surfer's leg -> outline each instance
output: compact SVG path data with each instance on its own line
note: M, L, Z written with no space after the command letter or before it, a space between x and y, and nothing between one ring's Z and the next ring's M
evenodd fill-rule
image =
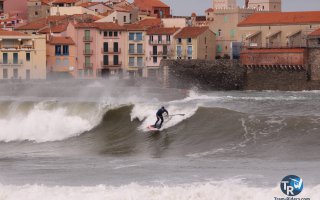
M159 127L159 130L161 128L163 121L164 121L163 116L159 116L159 117L161 120Z
M159 116L157 116L157 121L155 123L154 127L156 127L159 120L160 120Z

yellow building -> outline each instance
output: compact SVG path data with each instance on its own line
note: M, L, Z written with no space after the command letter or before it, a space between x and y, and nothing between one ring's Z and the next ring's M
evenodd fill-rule
M199 59L214 60L216 55L216 38L214 33L207 27L185 27L179 32L174 36L174 45L175 49L174 54L176 59Z
M46 79L46 40L44 35L28 35L23 33L12 31L7 31L1 30L0 33L0 79L24 79L28 80L33 79Z

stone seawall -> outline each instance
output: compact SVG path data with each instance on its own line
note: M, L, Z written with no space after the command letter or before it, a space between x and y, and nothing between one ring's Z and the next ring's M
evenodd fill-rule
M320 82L311 78L310 69L280 69L274 68L270 69L266 68L258 68L250 69L242 67L239 62L228 60L217 60L213 61L199 60L166 60L161 63L164 74L163 80L168 87L185 88L197 87L206 90L277 90L290 91L313 90L320 90Z
M241 68L238 62L234 62L230 60L218 60L214 61L200 60L163 60L161 64L164 69L164 79L167 86L171 87L182 88L186 88L197 87L201 89L210 90L240 90L244 88L244 82L245 70Z

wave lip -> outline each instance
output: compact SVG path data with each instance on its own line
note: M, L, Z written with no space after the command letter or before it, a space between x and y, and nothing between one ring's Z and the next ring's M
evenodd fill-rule
M37 104L24 113L16 110L14 115L0 119L0 141L6 142L19 141L33 141L38 143L42 142L57 141L63 140L72 137L77 136L84 132L88 131L95 127L100 121L104 111L100 108L95 106L91 107L93 111L88 115L88 113L80 110L73 111L73 106L69 105L65 106L50 102L42 102ZM21 106L23 107L23 102Z

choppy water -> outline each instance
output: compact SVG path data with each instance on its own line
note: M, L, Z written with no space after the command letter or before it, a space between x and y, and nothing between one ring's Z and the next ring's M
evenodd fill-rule
M276 196L283 197L278 184L285 175L294 174L303 178L305 186L302 196L320 200L320 130L320 92L315 91L305 92L256 92L252 91L242 92L197 92L191 91L182 99L168 93L185 93L185 91L171 91L153 89L105 87L99 83L81 88L81 95L66 98L62 95L50 96L23 95L3 96L0 101L0 199L224 199L272 199ZM155 122L155 111L163 104L171 114L185 114L185 116L177 116L166 118L162 132L150 133L145 127ZM99 96L87 95L93 92Z

